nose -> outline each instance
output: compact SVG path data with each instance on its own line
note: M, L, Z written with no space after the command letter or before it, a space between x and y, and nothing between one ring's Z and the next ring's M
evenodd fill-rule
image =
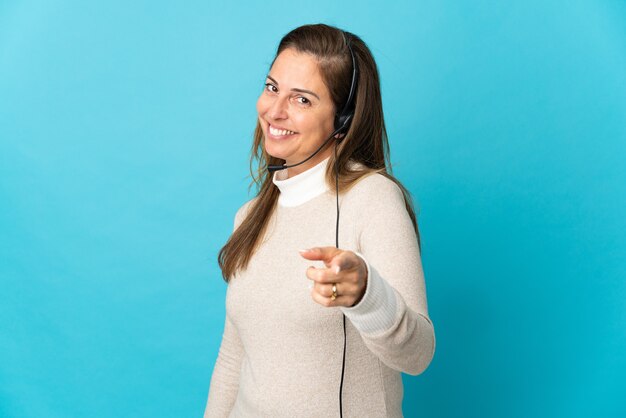
M268 116L273 119L277 120L286 119L288 116L287 108L288 106L287 97L276 97L268 110Z

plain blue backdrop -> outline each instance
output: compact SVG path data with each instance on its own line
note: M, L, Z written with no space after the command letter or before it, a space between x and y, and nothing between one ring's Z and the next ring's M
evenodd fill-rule
M323 22L361 35L371 48L379 65L394 173L412 192L417 206L430 314L436 328L437 350L432 364L421 376L404 376L406 417L626 417L626 4L622 1L346 1L274 1L241 4L212 1L161 2L6 1L0 2L0 417L201 417L223 329L225 290L215 257L231 232L235 211L248 198L248 159L255 119L255 103L280 37L298 25Z

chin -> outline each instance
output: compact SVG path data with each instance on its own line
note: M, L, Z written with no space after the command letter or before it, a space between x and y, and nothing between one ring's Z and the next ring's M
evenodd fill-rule
M269 141L268 142L265 138L264 141L264 148L266 153L272 157L285 160L287 159L288 153L283 150L281 150L282 147L271 144L271 140Z

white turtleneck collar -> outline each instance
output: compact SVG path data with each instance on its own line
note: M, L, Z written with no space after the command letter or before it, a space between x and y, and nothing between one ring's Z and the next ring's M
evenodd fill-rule
M288 174L286 169L275 172L273 176L273 183L280 189L280 195L278 201L279 205L287 207L294 207L304 203L315 197L324 193L329 189L325 179L326 168L330 157L305 171L290 178L287 178Z

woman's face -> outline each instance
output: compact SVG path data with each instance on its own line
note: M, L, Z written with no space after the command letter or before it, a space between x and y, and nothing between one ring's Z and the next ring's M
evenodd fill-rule
M334 121L335 107L328 90L322 79L316 59L310 54L298 52L288 47L277 56L266 80L266 85L257 102L259 121L264 134L264 144L266 152L273 157L284 159L288 165L300 162L316 151L334 130ZM314 166L329 156L333 150L329 145L304 164L288 169L288 176L292 177Z

